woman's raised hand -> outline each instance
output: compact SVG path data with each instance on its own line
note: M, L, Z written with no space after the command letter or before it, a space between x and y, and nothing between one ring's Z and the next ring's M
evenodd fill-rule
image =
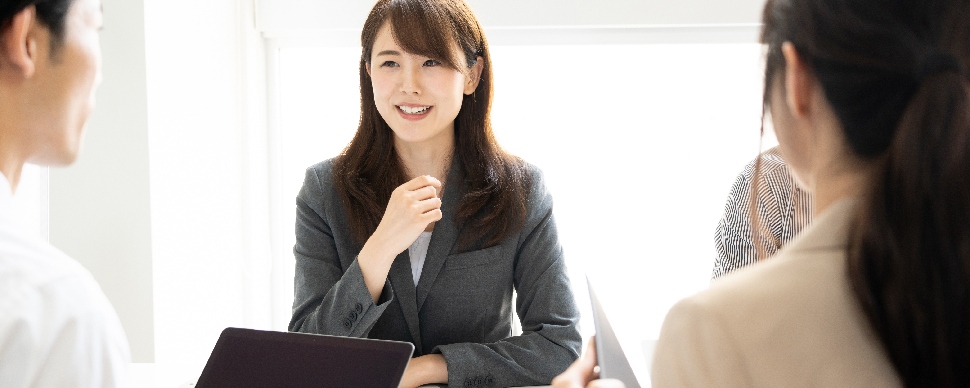
M438 195L442 187L441 182L437 179L427 175L414 178L398 187L393 191L383 217L376 230L369 241L375 239L385 248L380 251L392 258L407 249L430 224L442 219L442 213L440 209L442 202Z
M392 192L389 202L379 225L363 247L358 257L358 261L367 287L376 304L378 300L395 257L409 247L430 224L442 219L440 192L443 184L437 179L426 175L417 177L399 186Z

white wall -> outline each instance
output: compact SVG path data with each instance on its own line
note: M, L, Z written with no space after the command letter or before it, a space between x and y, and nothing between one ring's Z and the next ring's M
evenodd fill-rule
M691 43L750 43L756 41L763 0L666 0L660 1L624 0L591 1L585 0L466 0L486 30L490 45L602 44ZM359 46L360 30L375 0L320 1L316 0L257 0L256 5L256 22L258 30L266 37L288 46L294 42L333 46Z
M760 22L760 11L764 4L763 0L737 0L731 1L709 0L615 0L601 1L579 0L466 0L485 28L555 27L576 26L633 26L708 25L756 24ZM258 28L269 36L289 35L291 31L328 29L353 31L358 33L375 0L320 1L316 0L259 0L257 4Z
M134 363L157 362L159 379L174 387L198 375L220 331L227 326L269 327L268 195L266 169L265 91L261 89L264 59L259 38L253 27L252 2L235 0L103 0L105 27L102 33L104 80L98 92L98 105L90 122L81 156L75 166L50 171L50 241L90 269L119 313L131 344ZM44 170L34 172L38 185L46 185ZM43 218L34 223L43 235Z
M268 258L268 203L265 118L265 93L260 87L264 59L253 27L252 2L236 0L145 0L149 133L151 141L151 194L155 295L156 374L169 380L160 386L175 386L198 376L220 332L227 326L268 328L270 262Z
M151 218L149 202L148 138L145 69L144 13L141 1L119 0L103 0L104 26L101 36L103 55L103 81L97 93L97 106L90 120L80 157L74 165L68 168L50 170L50 242L80 262L92 272L118 313L129 340L134 362L151 362L154 358L154 329Z

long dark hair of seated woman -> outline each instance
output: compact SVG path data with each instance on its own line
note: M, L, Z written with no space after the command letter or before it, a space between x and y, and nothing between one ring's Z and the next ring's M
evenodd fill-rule
M965 18L970 12L970 3L962 1L858 0L770 0L765 9L762 40L768 47L765 81L765 96L777 74L783 74L785 62L781 52L782 43L789 41L805 56L842 125L845 136L854 153L872 162L875 172L862 201L850 239L848 270L854 294L905 386L970 387L970 183L970 112L967 65L970 52L970 25Z

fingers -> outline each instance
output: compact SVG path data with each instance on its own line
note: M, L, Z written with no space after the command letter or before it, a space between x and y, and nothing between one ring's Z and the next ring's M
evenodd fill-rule
M441 209L442 201L438 196L442 186L440 181L430 176L420 176L409 181L396 188L392 193L381 220L368 242L371 251L376 253L372 256L390 261L397 255L409 247L427 227L431 223L441 220L443 216Z
M586 388L625 388L624 383L619 380L615 379L600 379L592 381L588 384Z
M426 186L414 190L406 192L409 197L413 200L419 201L424 200L438 198L438 190L433 186Z
M584 360L588 360L584 366L588 367L587 372L588 371L586 388L626 388L622 381L615 379L598 379L599 375L598 368L596 368L598 364L595 343L595 336L592 336L589 342Z
M398 187L396 195L404 199L411 207L413 214L417 215L420 221L429 223L442 219L442 214L440 210L442 203L439 193L442 186L440 181L433 177L425 175L413 179Z
M585 373L582 372L581 368L576 368L583 360L580 359L576 361L564 372L553 379L551 386L554 388L583 388L586 381L584 377Z
M410 191L415 191L422 188L429 187L433 187L435 193L441 190L442 184L438 179L428 175L422 175L424 176L419 176L407 182L400 186L403 190Z
M595 342L591 338L585 356L577 360L564 372L553 380L552 386L556 388L580 388L585 387L587 383L599 376L595 370L597 364L595 350Z
M426 186L416 190L403 192L401 196L405 203L411 208L410 213L418 217L419 221L431 222L440 220L442 215L440 209L442 205L442 200L437 195L437 190L432 186Z
M416 202L412 204L413 212L416 214L420 221L432 222L440 220L442 218L441 205L441 200L437 197L432 198Z

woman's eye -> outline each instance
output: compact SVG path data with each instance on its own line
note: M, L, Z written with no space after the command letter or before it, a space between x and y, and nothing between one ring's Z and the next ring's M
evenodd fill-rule
M441 64L439 61L432 59L430 59L424 62L424 66L437 66Z
M381 67L397 67L398 65L396 62L392 61L386 61L381 64Z

